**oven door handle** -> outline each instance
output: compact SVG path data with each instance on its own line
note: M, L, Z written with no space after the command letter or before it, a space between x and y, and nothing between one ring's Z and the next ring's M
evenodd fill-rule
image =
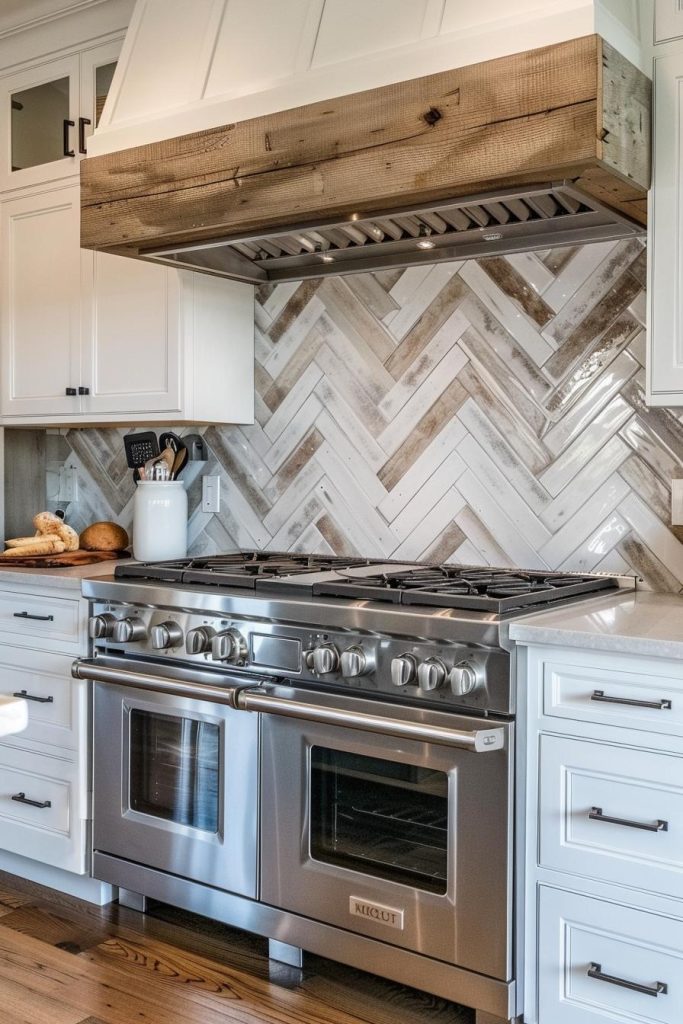
M110 683L193 700L201 700L236 708L236 697L239 687L235 685L217 686L202 682L184 682L167 677L134 671L126 668L99 663L97 659L91 661L78 659L72 664L72 674L74 678L103 683Z
M480 753L503 749L505 745L505 731L503 727L490 727L481 729L465 730L452 729L338 708L334 708L272 695L260 690L247 688L239 690L235 698L237 707L243 710L271 714L329 725L346 727L394 738L427 742Z

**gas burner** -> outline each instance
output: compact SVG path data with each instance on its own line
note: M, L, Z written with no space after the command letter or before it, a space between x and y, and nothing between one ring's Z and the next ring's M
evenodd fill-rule
M290 579L297 576L316 573L329 573L335 570L371 565L368 559L352 559L339 556L312 555L287 552L249 551L239 551L221 555L181 559L164 562L133 563L115 567L115 576L119 578L133 578L164 582L193 583L202 583L216 586L253 588L268 580Z
M335 580L313 585L314 595L385 601L407 605L427 605L444 608L472 609L500 614L517 610L525 606L542 604L570 598L595 591L615 587L615 581L606 577L573 575L444 565L430 565L366 575L362 578L346 576L343 571L337 571Z
M227 554L154 563L125 563L115 568L116 578L201 585L227 589L238 588L270 593L303 595L471 610L500 614L571 598L616 586L616 582L608 577L588 576L488 567L390 562L370 559L264 551L239 551Z

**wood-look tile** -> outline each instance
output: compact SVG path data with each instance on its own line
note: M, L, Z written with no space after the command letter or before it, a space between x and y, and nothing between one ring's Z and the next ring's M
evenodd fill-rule
M386 368L396 380L402 377L410 368L436 334L456 311L459 304L468 294L468 289L460 277L453 275L445 283L432 302L426 307L404 335L393 353L386 361Z
M293 293L282 310L272 324L268 333L272 342L277 343L295 322L321 285L322 279L317 278L307 280L301 283Z
M578 325L565 336L559 349L544 365L544 369L553 380L558 381L564 378L568 371L595 347L596 341L623 312L630 304L640 291L640 286L635 279L624 274L617 283Z
M542 327L554 317L554 312L547 304L517 271L505 257L493 257L481 260L481 267L505 294L517 304L535 323Z
M209 553L234 546L304 547L385 557L406 553L532 566L559 559L562 568L640 566L647 585L679 589L677 564L683 545L668 523L669 480L683 469L683 413L645 404L645 253L641 240L633 239L462 262L263 287L256 297L256 422L252 425L201 428L209 445L209 461L186 467L191 552ZM68 431L57 437L52 472L66 459L81 476L80 500L67 509L69 521L79 530L93 520L114 518L130 529L134 491L123 453L124 428ZM223 479L224 503L218 517L200 512L200 476L209 471ZM598 499L606 482L625 489L623 502L638 499L648 514L605 509ZM435 489L438 472L461 464L466 471ZM445 495L463 506L450 514Z
M385 459L378 475L380 480L387 490L392 490L431 444L437 433L439 425L443 422L444 415L454 416L467 397L467 393L458 379L452 381L414 427L409 436L393 453L389 459Z

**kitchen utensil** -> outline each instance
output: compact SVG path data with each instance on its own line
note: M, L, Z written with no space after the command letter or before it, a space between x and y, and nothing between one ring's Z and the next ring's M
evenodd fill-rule
M188 461L207 461L208 457L207 446L203 438L198 434L188 434L183 437L184 444L188 451Z
M176 451L170 447L163 448L159 461L163 463L167 471L166 479L170 480L176 455Z
M188 449L186 447L182 447L177 451L174 461L171 473L171 479L176 480L179 476L188 461L189 455Z
M134 469L139 467L159 454L159 446L156 435L153 431L128 434L123 437L128 467Z
M184 444L183 440L173 432L168 431L161 434L159 440L159 446L162 452L164 448L169 447L176 453Z

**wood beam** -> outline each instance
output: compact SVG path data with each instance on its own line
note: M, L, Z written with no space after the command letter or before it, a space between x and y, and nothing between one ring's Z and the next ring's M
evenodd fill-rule
M81 165L83 247L138 255L153 247L252 232L382 211L509 186L572 178L586 191L644 222L644 202L649 181L649 80L596 35L265 116L182 137L84 160Z

